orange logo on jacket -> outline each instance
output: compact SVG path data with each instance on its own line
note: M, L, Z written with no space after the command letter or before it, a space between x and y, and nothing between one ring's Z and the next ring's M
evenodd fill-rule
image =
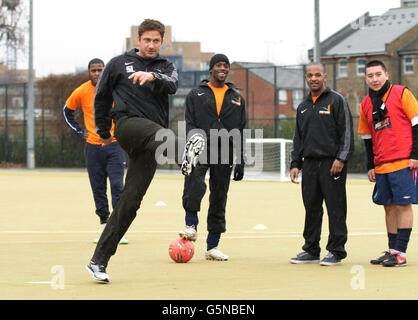
M236 105L239 106L241 106L241 97L238 97L238 99L232 99L231 102Z
M319 109L319 114L325 114L329 115L330 113L330 107L331 109L330 103L327 108L323 107L321 107L320 111Z

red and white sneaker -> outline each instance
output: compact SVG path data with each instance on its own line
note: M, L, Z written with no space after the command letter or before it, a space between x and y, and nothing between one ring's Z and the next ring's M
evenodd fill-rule
M389 258L381 263L383 266L388 267L402 267L407 265L406 258L406 257L401 256L400 252L395 254L392 254Z

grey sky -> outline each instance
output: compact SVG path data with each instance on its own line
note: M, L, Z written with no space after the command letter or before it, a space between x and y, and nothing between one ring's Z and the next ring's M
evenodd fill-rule
M297 64L306 59L306 51L313 46L314 0L290 1L281 1L213 0L206 2L191 0L177 0L142 1L122 0L118 1L104 0L74 0L70 1L48 0L34 0L34 58L35 68L38 76L45 76L51 73L57 74L74 72L77 67L85 67L91 58L98 57L107 62L110 58L124 51L125 38L129 36L131 25L138 25L144 18L153 18L172 26L174 41L201 41L202 51L222 52L228 55L231 61L272 62L279 64ZM321 8L321 41L368 11L373 15L379 15L391 8L400 6L400 0L354 0L350 1L320 0Z

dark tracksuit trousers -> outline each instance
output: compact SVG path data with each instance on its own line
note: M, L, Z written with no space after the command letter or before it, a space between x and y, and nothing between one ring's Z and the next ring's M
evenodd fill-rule
M116 141L106 146L97 145L86 143L86 165L95 203L96 213L99 217L104 218L108 217L110 215L109 206L107 195L107 178L109 178L111 191L112 208L115 208L123 190L123 182L126 159L125 153Z
M205 176L208 169L209 171L209 187L210 191L209 202L209 207L207 219L207 224L208 232L213 233L224 233L226 229L225 211L227 200L227 194L229 189L232 165L228 164L202 164L198 163L198 164L190 176L186 176L184 185L183 200L183 206L186 212L196 212L200 211L201 201L205 194L207 187L205 181Z
M92 258L94 263L106 266L112 255L114 255L117 249L119 241L126 232L134 219L139 208L142 200L155 174L157 163L155 156L156 150L164 141L156 141L155 137L158 131L165 128L152 121L144 118L136 117L127 117L126 116L117 120L115 126L115 135L120 145L128 155L128 167L125 182L125 186L121 197L109 219L105 228L102 233ZM175 155L177 158L177 138L175 142L176 150Z
M347 234L346 217L347 213L346 190L346 185L347 169L345 165L341 174L330 176L330 170L335 159L327 158L319 159L305 158L303 162L302 175L302 192L303 202L306 210L304 231L303 234L305 241L303 250L314 256L320 256L320 242L323 212L323 201L325 200L329 221L329 235L326 249L340 259L346 258L347 254L344 247L347 240Z

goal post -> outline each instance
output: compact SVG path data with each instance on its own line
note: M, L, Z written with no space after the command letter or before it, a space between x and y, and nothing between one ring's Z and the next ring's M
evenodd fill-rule
M245 174L247 178L254 178L262 180L269 180L290 181L290 162L292 145L293 141L288 139L276 138L252 138L246 139L246 169Z

